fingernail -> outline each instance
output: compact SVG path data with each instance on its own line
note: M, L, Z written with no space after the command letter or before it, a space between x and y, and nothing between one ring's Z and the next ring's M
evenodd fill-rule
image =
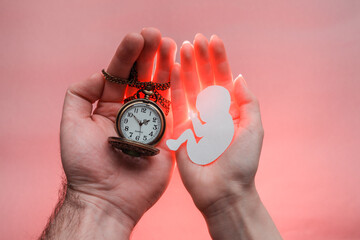
M194 40L198 37L200 37L204 35L200 33L197 33L194 38Z
M211 34L210 41L217 37L217 35L213 34L212 36Z
M237 79L242 78L242 74L239 74L235 79L234 81L237 81Z
M247 84L245 80L242 75L243 74L239 74L236 78L235 81L239 80L240 82L241 80L242 86L243 84L246 88L247 86Z
M240 77L242 81L244 86L247 87L248 87L246 80L245 80L241 74L239 74Z
M198 37L199 38L203 39L204 37L205 36L201 33L197 33L195 36L193 41L193 45L195 45L195 41Z
M187 44L191 44L190 41L186 40L185 40L182 45Z

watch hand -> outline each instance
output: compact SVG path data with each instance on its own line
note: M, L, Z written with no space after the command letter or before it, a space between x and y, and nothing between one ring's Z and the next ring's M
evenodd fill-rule
M139 138L141 134L142 133L141 130L141 123L140 125Z
M151 120L144 119L144 120L140 122L140 126L144 124L147 125L147 123Z
M139 120L134 114L133 116L140 126L143 124L139 121Z

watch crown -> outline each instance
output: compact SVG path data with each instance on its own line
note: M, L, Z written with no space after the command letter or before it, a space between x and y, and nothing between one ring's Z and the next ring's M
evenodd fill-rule
M144 95L145 93L145 98L147 99L150 97L148 96L154 95L154 92L151 90L143 90Z

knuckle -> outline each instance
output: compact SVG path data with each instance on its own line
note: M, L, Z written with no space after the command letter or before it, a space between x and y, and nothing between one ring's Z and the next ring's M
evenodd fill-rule
M66 94L75 94L73 93L77 90L75 89L78 89L78 83L76 82L71 84L70 84L67 89L66 92Z

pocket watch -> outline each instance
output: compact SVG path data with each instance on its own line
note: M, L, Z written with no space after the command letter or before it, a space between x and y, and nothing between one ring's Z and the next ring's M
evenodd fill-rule
M165 127L165 118L163 113L161 109L155 104L151 101L146 99L137 99L128 102L121 108L117 116L116 121L116 130L118 135L129 140L135 141L141 143L151 145L155 145L160 140L164 133Z
M117 139L112 136L109 140L111 144L117 145L123 152L133 156L149 156L157 154L160 151L152 146L156 145L159 142L164 134L166 126L165 115L159 106L152 101L145 98L146 99L138 99L132 100L124 104L117 115L115 125L116 131L120 138L121 139Z
M103 70L104 77L109 81L127 85L131 87L139 88L136 94L124 100L124 104L118 112L115 123L115 127L118 137L109 137L108 141L114 148L132 156L152 156L157 154L161 151L154 146L160 141L164 134L166 126L165 116L169 111L170 101L162 97L156 90L167 90L170 86L170 82L164 83L162 84L150 82L141 82L137 81L137 74L135 64L131 70L130 79L121 79L110 75ZM158 105L157 102L165 108L165 114L162 110ZM140 96L141 93L145 95L142 99Z

